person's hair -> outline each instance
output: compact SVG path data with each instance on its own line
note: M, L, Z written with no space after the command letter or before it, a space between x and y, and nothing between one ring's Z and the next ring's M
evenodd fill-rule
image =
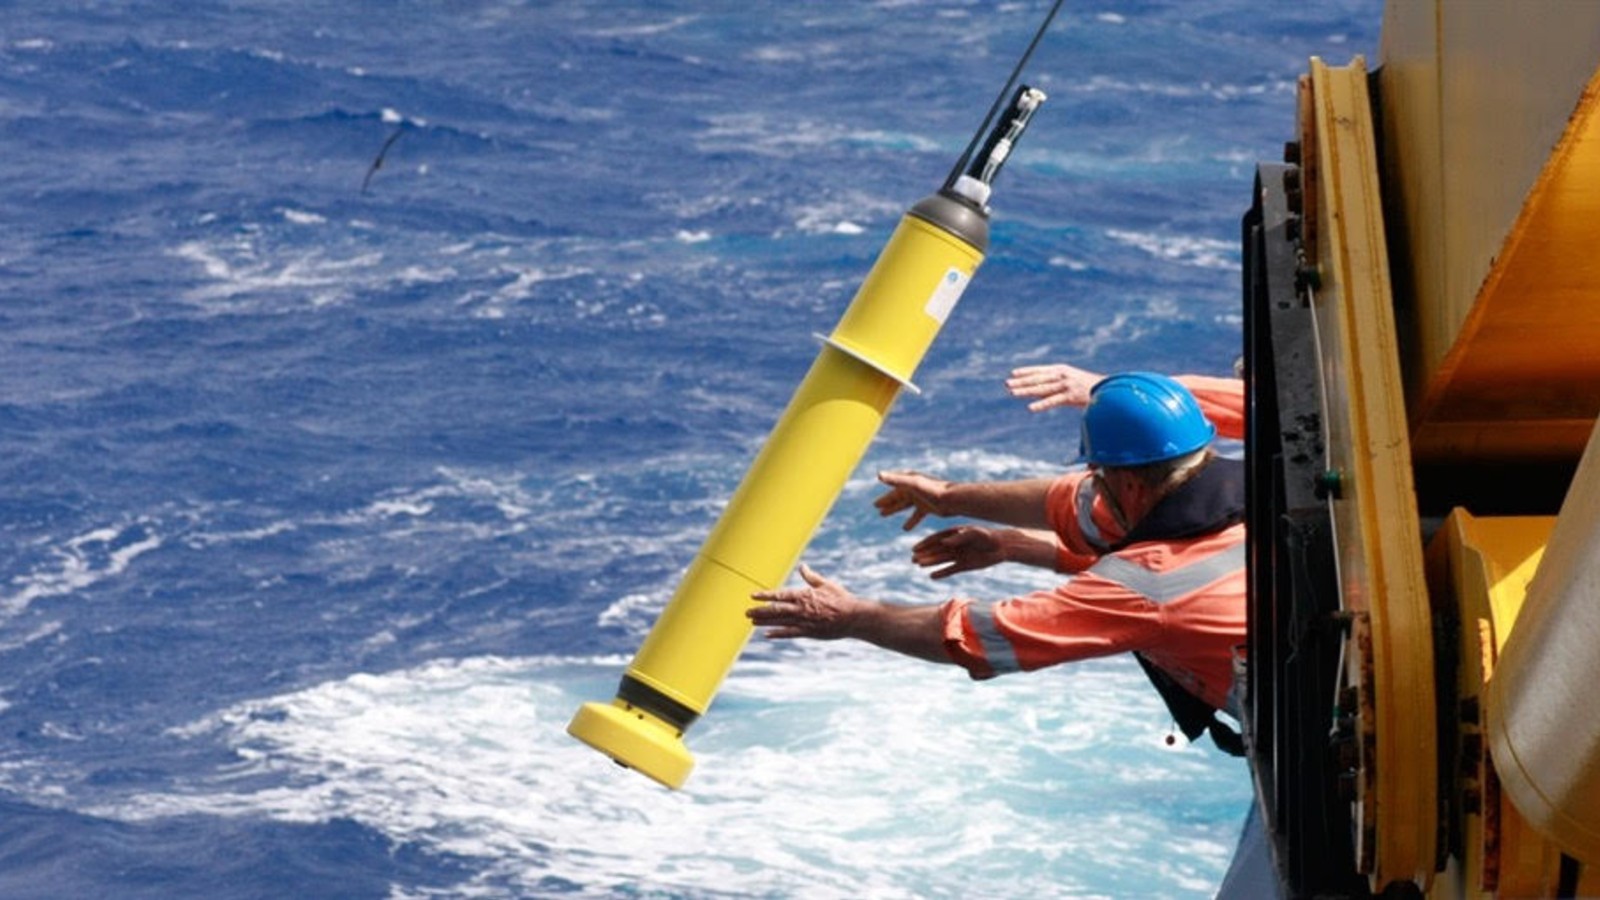
M1115 467L1117 471L1126 473L1149 488L1165 493L1177 487L1196 474L1213 453L1207 446L1191 453L1171 459L1141 465Z

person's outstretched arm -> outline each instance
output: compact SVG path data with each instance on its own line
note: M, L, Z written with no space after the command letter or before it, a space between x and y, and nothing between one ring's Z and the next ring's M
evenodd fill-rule
M1034 413L1068 406L1081 408L1087 405L1092 388L1105 376L1070 364L1058 363L1026 366L1015 368L1004 384L1012 396L1032 400L1027 408ZM1176 375L1175 379L1194 395L1204 415L1216 426L1222 438L1243 439L1245 430L1244 385L1242 379L1194 375Z
M1082 407L1088 404L1090 390L1105 376L1094 372L1067 364L1027 365L1014 369L1004 384L1013 397L1033 398L1028 407L1030 411L1037 412L1064 406Z
M802 564L799 571L807 587L755 592L751 597L761 603L747 610L747 616L757 627L766 628L768 639L808 638L821 640L856 639L905 655L936 663L955 664L944 648L943 617L938 605L897 605L855 596L837 582Z
M879 472L879 480L890 488L873 502L884 517L911 510L903 529L912 531L926 516L975 518L1018 528L1041 529L1048 528L1044 499L1054 479L1045 478L1000 482L953 482L911 471Z
M1056 535L1051 531L1030 529L991 529L978 526L964 525L939 531L919 541L912 549L912 562L920 567L936 569L929 573L932 579L941 580L963 572L980 570L1004 562L1012 562L1055 570L1061 547Z

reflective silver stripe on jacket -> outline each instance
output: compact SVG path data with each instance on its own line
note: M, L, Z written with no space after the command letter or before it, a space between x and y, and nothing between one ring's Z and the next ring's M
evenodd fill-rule
M1094 499L1096 494L1094 477L1090 476L1082 480L1077 488L1076 501L1078 526L1081 534L1089 545L1103 552L1109 548L1093 518Z
M1115 582L1156 603L1164 603L1198 590L1245 567L1245 546L1242 542L1180 568L1163 572L1155 572L1130 561L1111 555L1104 556L1086 571ZM967 607L973 630L992 669L997 675L1017 672L1021 669L1014 647L1000 631L995 615L996 605L973 602Z
M1165 603L1194 592L1245 566L1245 546L1242 542L1178 569L1158 572L1112 554L1104 556L1085 571L1115 582L1159 604Z
M974 602L967 607L974 631L979 639L985 657L996 674L1008 674L1020 671L1020 665L1013 646L999 631L994 612L996 604L982 604Z

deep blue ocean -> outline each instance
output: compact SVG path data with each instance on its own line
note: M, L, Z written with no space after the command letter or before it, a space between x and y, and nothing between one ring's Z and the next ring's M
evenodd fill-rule
M989 682L859 645L753 641L687 742L699 763L684 792L668 792L564 735L580 703L606 699L738 481L904 209L942 184L1047 9L1041 0L402 2L23 2L0 14L0 898L1004 898L1208 896L1225 871L1251 793L1244 765L1204 745L1168 747L1169 718L1131 660L1106 660ZM1227 374L1240 350L1238 231L1257 160L1277 160L1293 133L1295 80L1315 54L1337 64L1377 51L1379 0L1276 4L1244 0L1068 3L1022 79L1051 95L996 184L991 252L963 299L804 557L862 595L936 603L953 591L995 599L1050 583L1049 572L993 570L935 584L909 564L910 536L871 509L876 469L912 467L959 479L1053 473L1076 454L1076 413L1030 414L1001 387L1012 366L1041 362Z

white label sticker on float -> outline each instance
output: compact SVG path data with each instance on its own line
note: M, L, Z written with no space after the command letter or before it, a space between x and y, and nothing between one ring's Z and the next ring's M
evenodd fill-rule
M970 275L956 268L950 268L940 280L925 306L925 312L941 324L945 323L950 313L956 305L970 281Z

